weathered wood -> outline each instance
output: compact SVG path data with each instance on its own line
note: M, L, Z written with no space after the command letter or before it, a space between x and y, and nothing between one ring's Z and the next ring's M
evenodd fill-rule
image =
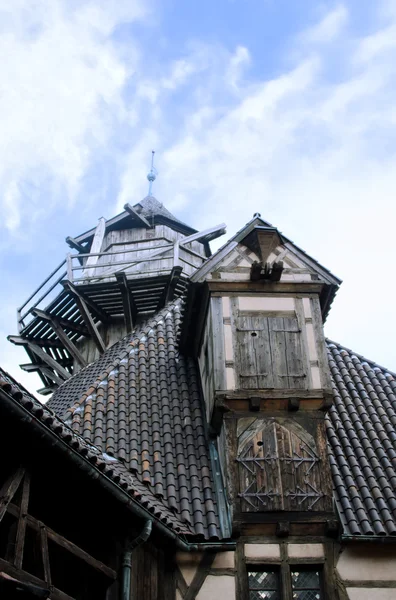
M74 332L86 336L89 334L86 328L68 319L60 318L56 315L52 315L47 312L36 308L31 312L36 316L40 318L45 321L49 322L51 319L55 318L61 327L69 329Z
M72 248L80 253L85 253L87 252L87 248L86 248L79 243L76 239L70 236L67 236L65 242Z
M21 467L20 467L4 482L0 489L0 523L3 518L7 510L9 505L17 490L25 474L25 470Z
M160 298L156 307L156 312L165 306L169 302L173 300L175 296L176 288L179 282L182 271L182 266L174 266L170 274L168 281L161 294Z
M44 311L40 311L34 310L33 312L35 315L48 321L48 322L55 333L74 359L84 368L87 364L84 358L78 349L75 345L70 339L65 332L59 323L56 318L50 315Z
M50 563L48 545L48 538L46 526L42 525L40 527L40 545L42 560L43 564L44 578L48 586L51 586L51 578Z
M25 339L23 341L23 345L27 346L36 356L47 364L50 368L55 370L62 379L65 380L71 376L69 372L47 353L36 343Z
M17 569L7 561L0 559L0 568L1 572L7 573L17 580L22 582L26 584L32 584L45 589L47 588L46 583L42 580L35 576L22 570ZM52 600L74 600L76 599L66 594L57 588L53 588L48 591Z
M139 222L139 224L143 225L144 227L151 228L150 224L144 216L139 214L128 202L124 206L124 210L128 213Z
M31 342L38 346L42 347L59 348L63 347L59 340L47 339L46 338L40 339L35 339L27 338L20 336L10 335L6 337L12 344L26 346L28 342Z
M238 542L236 547L235 558L235 564L237 576L236 579L236 600L246 600L248 597L248 578L245 559L244 552L244 546L243 542Z
M176 585L178 590L180 591L182 598L185 598L186 592L187 594L188 587L184 577L178 565L175 566L175 571Z
M100 252L103 241L104 236L106 227L106 221L102 216L99 220L90 249L90 255L87 259L85 264L85 268L83 272L83 277L91 277L95 270L91 268L97 265L98 257L92 255Z
M86 300L74 286L65 282L67 286L73 294L75 298L76 303L79 308L82 317L88 330L96 345L100 353L104 352L106 348L105 344L91 315L88 309L87 303L91 308L92 303Z
M120 272L115 275L118 283L122 298L124 318L125 322L126 329L126 333L132 332L134 325L136 321L137 313L137 308L131 293L128 287L128 283L126 274L124 272Z
M18 523L15 548L14 564L16 568L21 569L22 567L26 528L26 518L28 511L30 488L30 477L29 473L25 473L23 482L22 495L20 509L20 513L18 519Z
M214 388L218 390L226 389L225 357L223 321L223 317L222 298L211 298L211 309L210 313L212 321L212 334L213 354Z
M42 527L45 526L46 528L48 538L57 544L76 556L107 577L111 579L117 579L117 573L109 567L93 557L81 548L46 526L42 523L30 515L26 515L26 519L27 525L39 533ZM9 512L18 518L19 512L19 508L13 504L9 504L7 510Z
M183 246L194 241L208 242L213 240L222 235L226 232L226 223L221 224L216 226L193 234L189 236L185 237L180 240L180 245Z
M70 253L68 253L66 258L67 270L67 279L72 282L73 280L73 273L72 262L72 258Z

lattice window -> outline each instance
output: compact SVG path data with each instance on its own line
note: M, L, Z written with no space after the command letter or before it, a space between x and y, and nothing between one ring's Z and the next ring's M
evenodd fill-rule
M302 570L295 568L291 572L291 580L292 584L293 600L321 600L323 597L321 591L320 571L316 570Z
M256 567L252 565L248 568L248 600L281 600L284 598L292 598L292 600L323 600L322 585L323 585L321 568L304 565L300 566L295 565L292 566L286 565Z
M279 572L271 570L262 570L260 571L249 571L248 574L249 596L249 600L281 600L280 589Z

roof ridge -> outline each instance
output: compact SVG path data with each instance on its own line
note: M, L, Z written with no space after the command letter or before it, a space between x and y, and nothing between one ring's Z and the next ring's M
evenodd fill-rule
M337 347L355 356L360 360L367 363L373 367L378 368L385 373L387 373L396 379L396 373L379 364L372 360L366 358L366 357L339 343L326 337L325 340L327 344L333 344Z

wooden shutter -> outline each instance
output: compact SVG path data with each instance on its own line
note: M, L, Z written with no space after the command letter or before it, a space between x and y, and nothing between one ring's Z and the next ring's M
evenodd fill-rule
M274 387L273 378L270 337L269 331L268 318L260 316L241 316L237 318L237 333L236 338L237 342L238 362L238 370L240 385L240 389L251 389L270 388Z
M275 511L279 510L292 511L319 511L331 508L331 495L327 487L326 470L321 463L314 440L298 432L293 426L287 427L273 421L262 428L258 427L259 421L252 423L252 435L242 447L237 458L239 465L239 494L242 512Z
M281 388L305 388L307 384L307 380L304 367L301 340L301 333L296 317L279 317L275 318L268 318L270 333L270 339L273 370L274 387Z
M289 388L306 388L307 380L304 366L301 342L301 334L296 317L266 317L262 315L255 316L238 316L237 321L237 330L236 334L237 348L237 369L239 377L239 388L244 389Z

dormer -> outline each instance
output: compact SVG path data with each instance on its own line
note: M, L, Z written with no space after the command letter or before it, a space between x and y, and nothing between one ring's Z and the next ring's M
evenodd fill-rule
M333 399L322 324L341 281L267 222L256 216L192 275L182 339L183 349L197 357L200 369L208 422L214 437L218 436L219 451L234 511L241 519L244 513L272 513L275 523L279 512L286 511L297 513L316 512L330 515L332 511L330 476L324 439L324 416Z

